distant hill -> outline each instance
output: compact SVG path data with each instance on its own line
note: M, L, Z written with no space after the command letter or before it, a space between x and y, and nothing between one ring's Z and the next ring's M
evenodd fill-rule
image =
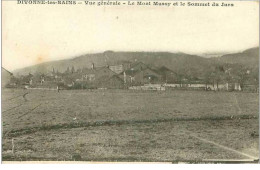
M30 73L40 72L43 73L47 73L53 70L63 72L69 67L71 68L73 65L75 69L86 67L90 68L93 62L97 67L101 66L110 65L114 65L119 64L125 62L136 62L134 61L142 62L153 67L160 67L164 66L178 73L179 72L187 71L191 72L196 75L197 75L204 71L208 66L213 65L217 63L239 63L247 65L253 65L258 66L258 52L259 48L253 48L244 51L241 53L236 53L224 55L220 57L212 58L206 58L195 55L193 55L182 53L158 52L122 52L106 51L102 53L88 54L69 59L49 62L44 63L20 69L14 71L14 74L24 75Z
M217 59L218 62L223 63L236 64L240 64L252 67L258 67L259 63L259 47L254 48L248 49L240 53L235 53L224 55L218 58Z
M36 65L20 69L14 71L14 74L20 73L18 74L23 75L30 73L34 74L33 73L37 72L46 73L53 70L53 68L61 72L65 71L69 67L74 66L75 69L87 67L90 68L92 63L94 63L96 67L108 65L114 65L119 64L125 62L134 62L136 61L145 63L145 64L157 67L165 66L177 72L178 70L182 69L183 66L191 68L198 69L198 70L205 65L207 65L209 61L208 59L194 55L192 55L181 53L157 52L119 52L107 51L103 53L88 54L77 57L70 59L43 63Z

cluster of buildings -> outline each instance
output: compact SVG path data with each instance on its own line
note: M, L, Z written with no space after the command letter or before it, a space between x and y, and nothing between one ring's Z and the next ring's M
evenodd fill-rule
M54 69L50 72L46 74L38 73L30 74L16 78L10 73L10 80L6 86L11 87L16 87L20 86L30 88L54 88L58 86L61 88L74 89L106 88L113 89L122 89L127 88L131 86L140 86L146 84L163 84L167 82L172 82L177 81L177 74L165 67L154 69L141 62L136 62L132 63L125 63L117 65L99 67L95 67L93 62L91 68L84 68L75 70L74 67L69 68L63 73L58 72ZM3 67L1 71L8 72Z
M143 62L122 62L121 64L101 67L95 67L95 63L92 63L91 68L83 68L75 70L73 66L68 68L63 73L53 70L46 74L38 73L30 74L16 78L8 71L2 67L2 70L4 77L9 77L7 82L2 81L2 87L11 87L55 89L57 88L62 89L121 89L144 90L190 89L197 90L236 90L241 91L240 83L222 83L214 84L216 83L206 84L202 78L192 82L180 76L170 69L164 66L158 68L144 64Z

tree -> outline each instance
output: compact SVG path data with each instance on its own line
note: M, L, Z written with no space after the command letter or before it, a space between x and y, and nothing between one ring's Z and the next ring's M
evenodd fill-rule
M75 71L74 66L72 66L71 71L71 73L74 73Z
M248 79L249 81L249 76L248 71L249 69L242 65L234 65L231 71L231 75L234 82L235 81L237 84L238 82L240 86L243 91L244 85L244 84Z
M206 89L204 90L208 90L208 84L211 84L211 71L210 70L206 70L204 71L202 77L203 75L204 82L206 86Z
M224 79L224 75L225 73L223 65L216 65L214 68L213 73L212 71L211 77L213 81L213 82L214 87L216 82L217 90L219 90L219 83L221 83Z
M70 73L70 69L71 68L67 67L66 73Z
M251 80L252 84L254 84L256 93L258 91L259 83L259 68L257 67L258 68L253 68L251 71L249 76Z

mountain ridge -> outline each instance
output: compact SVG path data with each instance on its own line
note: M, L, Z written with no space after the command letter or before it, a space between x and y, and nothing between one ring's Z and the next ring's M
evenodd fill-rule
M188 54L179 52L175 53L169 52L150 52L140 51L136 52L124 51L114 51L108 50L101 53L86 54L67 59L58 60L54 61L50 61L27 67L19 69L13 71L15 75L24 75L37 72L46 73L52 71L53 67L55 71L64 72L69 66L71 69L72 65L75 69L84 68L90 68L93 62L96 66L115 65L119 64L123 62L134 62L138 61L150 65L157 67L165 66L172 70L176 72L181 72L186 69L192 70L196 73L193 74L198 74L202 71L207 67L211 65L220 64L242 64L248 66L258 67L259 46L254 48L250 48L238 53L232 53L223 55L219 57L207 58L196 55Z

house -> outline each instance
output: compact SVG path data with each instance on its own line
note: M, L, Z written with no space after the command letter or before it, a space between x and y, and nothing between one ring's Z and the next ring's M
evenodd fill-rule
M107 65L106 67L101 67L90 69L83 69L82 74L81 72L82 78L82 80L85 80L89 82L94 82L92 83L102 80L102 78L107 77L113 77L111 76L116 75L116 73L109 69Z
M33 83L33 77L34 77L30 72L29 74L25 76L21 76L20 78L22 86L23 85L32 85Z
M2 67L1 72L1 84L2 88L7 87L16 86L18 84L18 80L14 77L13 73L12 73L4 68L5 67Z
M81 72L80 73L81 77L78 79L77 80L77 81L81 80L79 81L84 81L93 82L95 80L95 76L96 70L94 69L83 68Z
M106 67L101 67L96 69L95 75L95 79L99 80L104 77L112 77L112 76L117 74L108 68L110 67L108 66L104 66Z
M89 69L90 68L84 68L79 71L71 73L66 73L63 75L63 79L62 81L67 87L72 88L78 88L82 89L87 88L96 88L101 86L102 85L112 77L117 74L110 69L109 70L109 66L101 67L94 67L94 64L91 65L93 66ZM114 80L116 80L115 77Z
M166 83L175 83L179 80L178 79L177 73L176 73L168 68L164 66L161 67L155 71L158 71L156 72L162 75L162 81Z
M149 83L154 84L163 82L162 81L162 76L153 70L149 68L145 68L147 69L141 70L141 71L136 73L135 76L134 75L136 81L142 82L142 84L146 84Z
M140 71L145 69L149 67L148 66L142 62L136 62L132 64L131 63L131 67L127 70L131 69L129 70L133 71Z
M38 73L36 73L32 76L31 81L31 86L32 84L35 85L42 85L44 83L45 79L46 76L44 74Z
M117 74L119 74L128 69L131 68L131 62L125 61L119 61L121 62L117 62L121 64L113 65L109 65L108 68Z
M122 64L118 65L115 65L109 66L109 69L116 73L117 74L119 74L123 72L124 70L124 68Z
M98 86L100 88L116 89L121 89L125 88L124 82L119 76L115 75L111 76L113 77L109 77L103 80Z
M126 84L131 85L141 85L150 83L154 84L159 83L161 83L162 79L162 75L159 74L155 71L150 68L144 64L143 63L139 63L135 65L134 66L127 70L122 74L120 76L124 81Z

